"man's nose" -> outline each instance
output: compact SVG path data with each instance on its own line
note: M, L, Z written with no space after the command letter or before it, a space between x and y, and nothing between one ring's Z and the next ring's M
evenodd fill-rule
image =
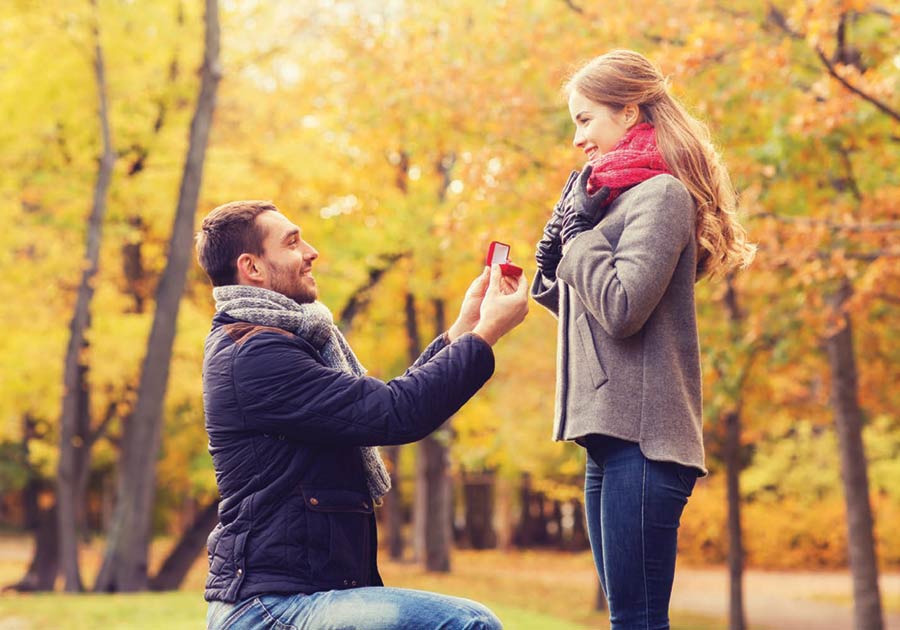
M304 255L304 259L311 261L317 259L319 255L318 251L312 246L308 243L304 243L305 248Z

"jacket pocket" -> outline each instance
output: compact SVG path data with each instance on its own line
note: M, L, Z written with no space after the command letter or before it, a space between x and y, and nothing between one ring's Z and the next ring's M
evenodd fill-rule
M351 490L302 488L307 515L308 547L311 576L314 582L336 588L363 586L368 584L371 549L370 532L370 521L373 517L373 504L368 494Z
M575 326L582 350L583 357L586 362L594 387L599 388L608 381L607 375L599 359L596 349L592 332L589 325L587 313L583 313L575 320Z

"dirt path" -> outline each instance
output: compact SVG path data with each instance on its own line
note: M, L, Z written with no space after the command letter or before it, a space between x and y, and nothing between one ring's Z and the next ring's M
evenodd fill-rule
M844 572L783 572L747 571L745 578L745 605L748 623L751 629L792 630L853 630L852 587L850 575ZM708 614L727 618L729 585L725 569L696 569L679 567L671 605L672 609ZM900 596L900 573L881 574L881 592L883 598L892 598L895 602ZM885 614L886 630L900 630L900 613Z

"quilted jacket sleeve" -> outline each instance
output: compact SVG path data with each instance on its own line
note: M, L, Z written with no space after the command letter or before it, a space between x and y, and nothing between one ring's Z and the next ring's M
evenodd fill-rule
M558 277L572 288L584 305L611 337L625 338L639 331L650 316L666 291L681 255L692 235L694 206L691 197L683 185L671 176L659 176L657 181L639 186L640 197L634 199L626 217L626 223L618 243L614 249L600 229L589 230L575 237L568 246L558 268Z
M295 440L326 445L367 446L409 443L423 438L438 427L464 404L493 375L494 361L492 348L476 335L464 335L400 377L386 383L375 378L354 376L322 365L297 342L278 333L261 333L239 349L234 358L233 375L245 429L283 435Z
M433 340L416 360L410 368L408 368L404 376L408 375L410 371L415 369L427 362L446 346L450 343L445 333L444 333Z

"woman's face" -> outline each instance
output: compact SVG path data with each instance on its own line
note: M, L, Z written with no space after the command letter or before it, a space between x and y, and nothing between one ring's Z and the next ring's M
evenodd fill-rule
M637 108L633 106L627 106L617 111L605 105L594 102L576 90L572 90L568 100L570 114L575 124L575 135L573 141L574 146L583 150L589 160L598 159L613 148L635 122Z

